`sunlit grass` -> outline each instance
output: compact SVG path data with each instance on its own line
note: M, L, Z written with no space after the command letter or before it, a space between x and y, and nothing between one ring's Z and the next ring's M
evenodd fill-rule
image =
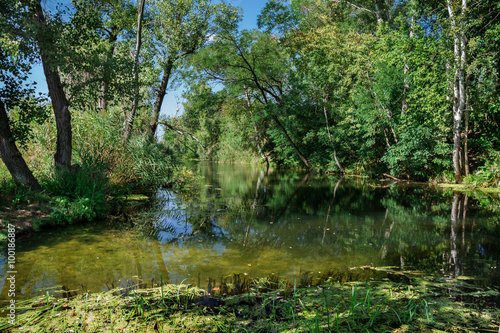
M316 286L300 287L297 281L283 281L270 278L250 281L243 292L237 295L209 295L206 290L186 285L164 285L149 289L116 289L111 291L92 294L82 294L72 299L56 299L48 295L18 303L16 325L10 325L7 318L0 318L0 330L16 332L52 332L56 331L93 332L120 332L272 332L427 332L450 331L454 332L483 331L498 331L499 324L498 319L499 311L490 301L490 293L482 293L480 289L459 280L408 284L386 281L335 283L330 281ZM222 291L221 285L212 289Z

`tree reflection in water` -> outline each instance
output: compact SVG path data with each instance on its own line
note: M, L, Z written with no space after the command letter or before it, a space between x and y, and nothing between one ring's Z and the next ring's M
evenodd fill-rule
M156 204L134 221L134 227L130 228L104 221L87 225L78 225L40 233L18 241L18 279L16 285L20 298L42 294L47 290L99 291L115 287L128 287L137 283L152 285L161 282L186 282L207 286L208 281L236 274L243 278L263 277L272 274L291 279L300 278L302 273L346 272L349 268L364 266L412 270L455 277L467 276L482 280L485 285L500 285L498 264L500 227L499 200L494 195L464 194L441 191L421 185L388 184L375 181L334 177L316 173L286 172L249 166L200 163L195 166L201 176L196 190L187 195L159 189ZM4 260L0 281L5 282L7 267ZM7 299L8 288L3 282L1 299Z

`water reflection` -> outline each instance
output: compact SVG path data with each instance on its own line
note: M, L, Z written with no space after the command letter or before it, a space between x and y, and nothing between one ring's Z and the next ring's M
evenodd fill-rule
M389 185L357 179L336 178L314 173L282 172L253 167L210 164L197 164L196 168L201 176L196 194L187 195L175 194L167 190L159 190L154 208L137 219L133 227L114 225L107 221L36 234L28 238L18 240L16 293L19 299L42 294L46 290L66 296L71 291L98 291L140 283L150 286L163 281L176 283L187 282L207 287L210 279L236 274L246 278L266 276L272 273L293 279L305 271L320 272L331 270L343 271L358 266L389 266L405 269L413 269L453 276L464 275L483 278L487 284L498 285L500 281L497 266L500 251L497 240L499 234L498 197L457 194L433 190L426 187ZM5 257L1 257L1 300L7 300L6 271Z

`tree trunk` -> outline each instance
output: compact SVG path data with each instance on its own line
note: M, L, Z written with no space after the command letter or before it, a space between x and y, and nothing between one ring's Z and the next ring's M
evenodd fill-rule
M311 168L313 164L310 164L306 158L300 151L288 134L285 128L279 120L277 116L273 114L272 118L276 123L279 127L285 136L289 143L295 151L296 153L302 161L306 166L307 168Z
M166 90L168 86L169 80L173 66L175 60L168 58L165 69L163 75L160 87L158 91L151 118L150 120L148 136L151 142L153 141L157 129L161 108L164 98L166 94Z
M37 35L37 40L39 44L43 68L55 117L57 132L57 142L56 153L54 157L56 169L70 170L72 154L72 141L71 116L68 109L69 103L66 97L57 69L52 70L50 64L50 56L48 50L55 43L50 38L46 30L46 22L40 2L39 0L31 10L34 15L34 21L38 24Z
M469 116L467 108L467 80L466 76L467 56L467 43L465 33L464 18L462 18L460 25L460 51L461 51L459 83L460 97L459 106L461 110L462 114L465 113L465 130L463 146L463 163L461 173L466 176L469 174L468 156L467 147L467 142L468 120ZM462 0L462 16L466 16L467 4L467 0Z
M465 78L466 56L466 51L465 28L463 24L463 18L458 28L457 23L457 16L452 5L451 0L447 0L448 10L450 18L450 27L453 32L454 48L454 55L455 59L454 70L453 90L454 94L453 103L453 140L454 144L453 149L453 162L455 178L456 182L461 182L464 172L464 167L461 156L461 151L463 151L461 136L462 128L462 119L465 107ZM464 15L467 7L467 0L462 0L462 8L461 6L462 15Z
M282 107L284 103L280 96L272 93L267 89L262 86L260 81L254 69L250 63L245 57L243 52L236 42L232 40L234 44L238 51L239 55L247 66L246 68L252 73L252 79L261 93L263 98L264 102L263 104L267 104L268 100L266 93L270 93L275 101ZM279 120L277 115L271 115L272 118L279 127L292 147L308 169L313 165L309 163L304 155L300 151L288 134L285 128Z
M176 128L170 124L166 121L160 122L168 128L176 132L177 133L181 136L189 136L195 141L196 141L200 148L202 148L203 153L206 154L207 150L207 147L206 149L198 138L197 138L191 133L179 130L180 129Z
M125 118L125 123L123 135L123 144L125 145L131 133L139 99L139 85L138 81L139 71L139 54L141 46L142 40L142 23L143 15L145 4L145 0L141 0L140 3L138 14L137 32L136 39L136 45L134 57L133 77L134 89L134 93L131 108Z
M470 104L469 100L470 101L469 91L467 88L466 99L465 113L464 115L465 119L464 132L464 144L463 142L464 150L464 168L465 166L464 172L465 176L469 176L470 172L469 162L468 147L468 138L469 124Z
M27 165L22 155L19 151L16 145L10 129L8 116L3 101L0 100L0 157L9 171L13 179L20 182L34 191L40 191L43 190Z
M337 157L336 150L335 146L332 139L329 125L328 120L327 112L326 107L324 104L323 107L325 118L328 136L329 138L329 140L333 149L334 157L334 159L338 167L341 171L342 173L346 173L344 169L340 163Z

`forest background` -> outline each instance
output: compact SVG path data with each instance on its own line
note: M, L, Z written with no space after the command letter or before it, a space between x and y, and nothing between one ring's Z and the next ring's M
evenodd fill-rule
M26 200L23 187L50 197L55 221L66 223L83 218L92 219L103 214L111 199L129 193L182 184L191 174L177 162L182 158L210 159L222 162L259 162L280 167L313 168L334 172L423 181L463 182L485 186L497 186L500 179L499 125L500 97L500 4L495 0L377 1L312 0L268 1L258 18L258 29L240 30L241 11L229 3L198 0L161 0L133 2L121 0L79 1L48 11L40 1L6 0L0 6L0 81L0 141L2 192L10 193L9 202ZM174 117L159 116L166 93L181 82L185 87L183 113ZM35 95L36 87L27 79L34 63L42 63L50 98ZM160 141L155 139L159 126L166 129Z

